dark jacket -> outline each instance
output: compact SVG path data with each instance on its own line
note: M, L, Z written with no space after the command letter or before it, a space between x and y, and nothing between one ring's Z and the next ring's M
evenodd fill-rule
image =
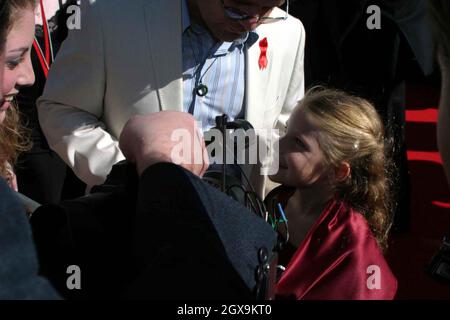
M134 166L125 163L114 166L104 185L93 188L91 195L63 203L58 206L43 206L34 213L31 220L41 262L42 271L66 298L115 298L194 299L253 298L257 284L255 274L259 265L258 250L264 246L270 254L276 243L276 234L268 224L229 197L186 170L173 164L161 163L147 168L138 180ZM73 264L81 268L81 290L66 290L66 268Z
M395 83L412 75L422 74L427 75L433 71L434 54L430 23L427 19L426 0L348 0L344 1L332 0L299 0L292 3L292 14L299 18L303 23L307 34L305 60L306 87L317 84L325 84L353 91L359 94L364 94L370 99L389 92ZM378 5L381 10L381 30L368 30L367 21L370 15L366 11L370 5Z
M13 192L2 178L0 178L0 299L58 299L59 296L46 279L38 275L39 268L35 246L33 242L30 225L24 208Z

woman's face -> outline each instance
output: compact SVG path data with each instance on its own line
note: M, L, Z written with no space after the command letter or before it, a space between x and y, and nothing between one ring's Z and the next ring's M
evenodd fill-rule
M289 120L286 135L281 138L279 143L279 168L278 173L270 177L271 180L292 187L306 187L312 185L325 177L324 155L319 145L318 138L320 132L309 120L302 108L297 107L292 114Z
M34 38L35 28L35 19L34 10L30 8L28 9L19 9L15 14L16 18L11 29L7 36L5 51L5 61L3 69L3 102L0 106L0 124L4 121L7 109L11 106L11 102L18 93L21 87L30 86L34 83L35 79L30 53Z

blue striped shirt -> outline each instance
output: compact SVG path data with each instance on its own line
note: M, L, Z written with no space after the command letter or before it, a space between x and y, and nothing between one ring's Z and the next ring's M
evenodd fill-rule
M244 117L245 73L245 58L246 42L249 37L249 32L242 37L232 42L217 42L212 36L208 30L203 27L190 22L186 17L187 7L183 5L184 25L184 31L182 37L183 77L184 101L183 100L184 111L193 114L197 121L201 121L204 132L215 125L215 117L226 113L230 121ZM201 82L208 87L208 94L202 97L195 94L195 89Z

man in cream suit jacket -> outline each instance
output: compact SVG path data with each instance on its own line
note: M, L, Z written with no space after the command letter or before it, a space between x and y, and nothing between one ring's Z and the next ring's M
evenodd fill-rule
M38 103L38 108L40 123L50 145L73 169L77 176L90 186L102 183L113 165L124 158L119 148L117 140L126 121L132 116L167 110L184 111L183 76L183 54L182 36L187 14L189 19L204 24L218 41L231 41L237 26L257 34L257 40L250 46L245 46L244 91L242 105L243 116L257 129L284 128L290 113L304 93L304 81L303 66L305 35L304 29L300 21L290 16L275 23L260 24L254 22L260 15L274 17L286 16L285 12L275 6L282 4L283 0L223 0L81 0L81 29L71 31L51 69L44 93ZM252 170L251 178L259 193L263 192L264 179L259 175L259 170ZM267 68L260 68L259 60L262 52L260 41L267 38ZM227 15L229 6L235 8L234 12L246 13L247 20L235 21Z

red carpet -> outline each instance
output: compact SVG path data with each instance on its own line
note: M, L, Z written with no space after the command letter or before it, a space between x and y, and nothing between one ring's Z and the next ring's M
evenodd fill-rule
M444 235L450 235L450 190L447 184L442 166L442 162L437 149L436 133L437 111L439 96L439 87L426 84L408 84L407 89L407 112L406 116L407 122L406 134L408 151L409 168L411 177L411 227L409 232L398 235L393 235L387 256L394 273L398 277L399 287L397 299L450 299L450 284L442 284L429 277L424 271L434 254L438 251Z

